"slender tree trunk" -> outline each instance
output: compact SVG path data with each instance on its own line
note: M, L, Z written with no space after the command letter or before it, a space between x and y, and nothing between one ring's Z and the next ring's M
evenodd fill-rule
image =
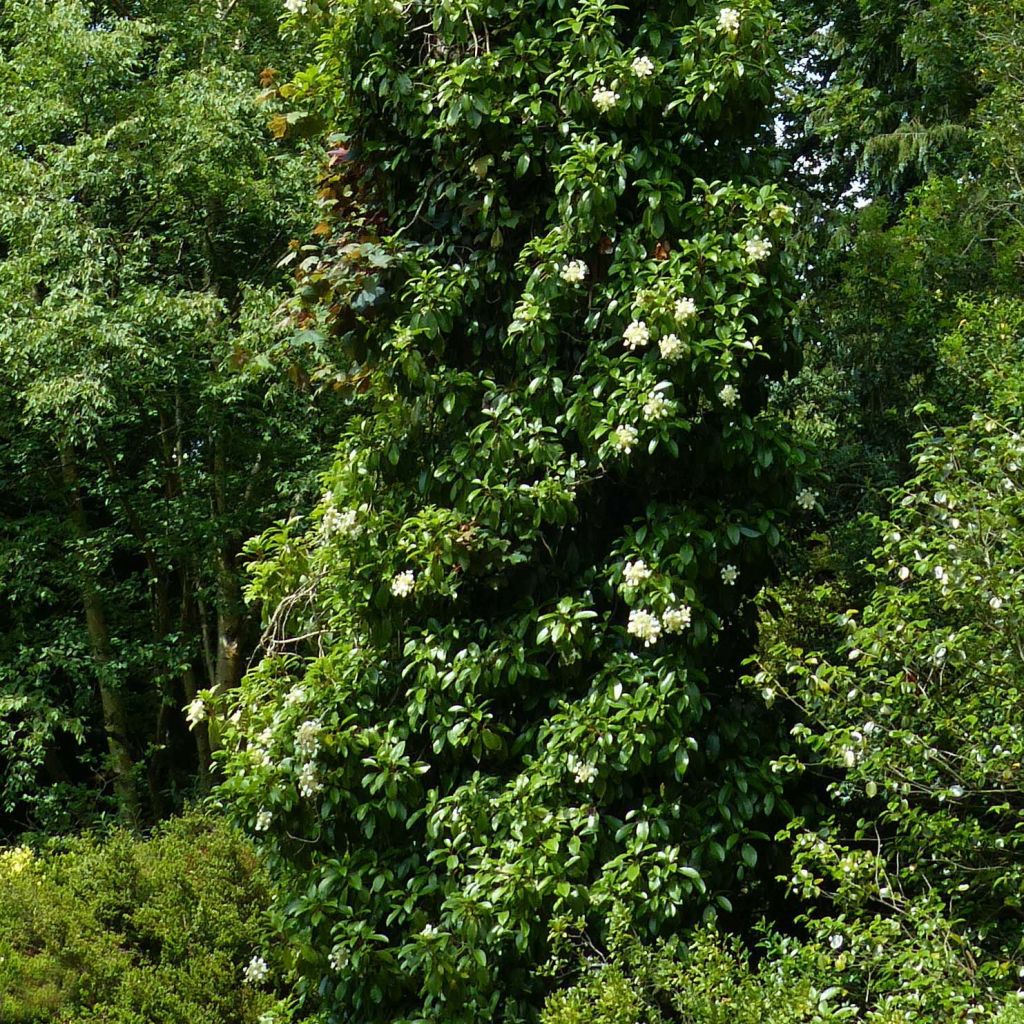
M114 789L121 815L135 822L139 819L140 807L132 776L133 764L129 749L127 712L122 694L110 684L109 667L113 660L110 636L102 599L87 572L83 572L80 581L81 595L89 639L96 668L105 734L114 772ZM68 495L72 528L78 540L85 541L89 534L88 522L81 496L76 462L70 448L61 447L60 454L63 478Z

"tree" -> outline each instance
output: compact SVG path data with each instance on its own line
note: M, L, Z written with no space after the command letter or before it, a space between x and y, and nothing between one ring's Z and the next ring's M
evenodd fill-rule
M524 1020L541 996L536 970L558 919L579 918L598 942L613 904L650 934L670 932L746 897L780 796L768 764L777 726L733 685L751 634L745 599L767 574L782 520L816 501L800 476L803 457L762 411L773 382L799 362L787 322L791 279L781 247L792 213L775 185L770 107L780 73L773 13L761 1L721 8L654 2L627 9L597 1L348 5L328 15L307 4L294 29L321 32L319 65L287 87L293 102L338 130L321 196L327 215L301 267L295 344L322 355L318 373L353 395L353 412L312 519L291 519L252 544L255 597L268 609L265 657L234 700L220 704L230 739L223 799L262 839L288 893L279 910L305 994L342 1020Z
M300 146L274 147L263 128L269 113L259 103L257 58L281 54L274 7L248 1L219 10L187 4L142 4L126 16L71 0L54 4L26 0L4 6L0 36L0 294L6 314L0 329L0 458L6 483L0 501L5 567L0 593L0 679L3 683L5 810L31 822L59 824L67 803L37 795L41 777L72 792L98 771L126 816L163 814L195 774L209 772L211 741L204 724L196 729L193 753L180 709L206 685L219 693L236 685L255 637L242 597L238 557L243 540L288 511L326 450L313 392L267 376L280 283L274 268L291 230L305 218L306 163ZM97 729L106 749L102 767L95 761Z

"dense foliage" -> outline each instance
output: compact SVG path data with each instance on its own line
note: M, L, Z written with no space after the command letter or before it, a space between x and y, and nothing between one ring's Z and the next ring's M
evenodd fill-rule
M306 95L329 89L346 144L331 232L301 275L304 331L323 334L362 385L311 525L296 519L254 542L254 593L270 610L267 656L235 704L239 744L223 795L262 839L295 894L281 912L304 979L338 1015L370 1020L522 1020L530 1011L552 918L581 915L599 940L613 905L628 906L636 927L654 934L729 908L754 876L780 788L767 767L774 727L734 685L750 633L742 602L764 576L783 520L816 502L800 475L802 458L763 410L771 381L797 362L786 322L789 275L780 252L792 211L772 182L770 102L779 64L772 40L779 27L766 5L691 10L657 3L631 14L594 2L393 8L363 3L338 9L319 43L332 62Z
M1021 5L990 0L649 0L336 0L146 0L128 6L70 0L13 0L0 14L0 807L0 890L0 1019L34 1022L385 1022L1021 1024L1024 1013L1024 900L1020 488L1024 486ZM250 831L254 845L215 820L187 816L144 840L126 829L69 836L115 812L137 827L221 781L209 807Z
M92 814L98 776L111 782L118 809L129 816L159 816L177 804L182 790L210 767L210 739L203 724L190 740L180 708L204 685L225 691L236 684L257 636L242 601L239 553L243 541L284 513L309 484L329 446L324 417L307 392L262 374L277 329L272 314L279 297L274 269L292 229L303 224L311 178L299 149L273 149L258 96L258 69L281 49L274 39L276 10L248 1L225 8L164 2L136 5L131 18L107 15L75 0L6 3L0 22L0 107L18 112L0 121L0 448L5 485L0 510L3 541L0 592L0 807L11 823L63 827Z
M163 827L148 841L120 830L102 840L85 837L68 841L47 852L16 846L0 854L0 1020L14 1024L252 1024L281 1003L249 966L267 938L264 910L269 896L269 881L249 843L220 823L193 814Z

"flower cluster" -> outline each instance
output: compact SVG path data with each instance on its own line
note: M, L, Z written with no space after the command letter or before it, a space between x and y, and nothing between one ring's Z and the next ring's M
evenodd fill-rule
M686 346L676 334L670 333L660 339L659 346L661 357L668 362L674 362L682 356L686 350Z
M667 609L663 614L661 622L666 632L676 634L683 632L692 622L692 610L688 605L682 604Z
M623 580L626 586L635 588L645 581L651 578L653 572L642 559L634 562L627 562L624 567L623 572Z
M645 646L652 646L660 637L662 630L662 625L658 617L645 610L639 609L630 610L627 626L628 634L635 636L643 641Z
M696 317L697 313L697 307L695 302L692 298L684 297L677 300L674 305L674 312L675 318L680 324L685 324Z
M404 598L409 596L413 592L415 585L415 576L413 572L408 569L396 575L391 583L391 592L394 596Z
M310 760L315 757L319 750L320 744L319 738L323 728L319 721L307 720L302 723L296 731L295 742L296 751L306 760Z
M341 534L356 535L358 532L357 513L355 509L338 510L335 506L329 505L323 515L320 525L321 532L326 537Z
M722 569L720 575L723 582L729 586L735 585L739 577L739 571L735 565L731 564L726 564Z
M769 241L760 237L755 237L746 240L743 246L745 254L750 261L755 262L765 259L772 253L772 246Z
M632 351L645 346L649 343L650 337L650 332L646 322L634 320L627 327L623 333L623 337L626 348Z
M718 30L730 36L735 37L739 31L741 22L740 15L736 9L729 7L722 7L719 12L717 22Z
M262 809L257 813L254 829L257 832L264 832L268 831L272 822L272 813L266 809Z
M264 958L257 956L253 956L243 972L243 980L246 984L255 985L259 984L265 980L269 973L269 968Z
M797 496L797 503L800 508L808 511L812 510L816 507L818 496L816 492L808 488L804 488Z
M202 697L196 697L187 705L186 712L186 719L190 729L194 729L197 725L208 718L208 710Z
M311 798L322 790L323 786L318 774L316 765L312 762L307 762L302 767L299 774L298 783L298 789L301 796L305 798Z
M620 98L618 93L610 89L603 87L599 87L594 90L592 98L594 104L600 112L604 113L613 108L617 103Z
M737 404L740 396L738 389L733 384L726 384L719 392L719 397L725 407L732 408Z
M613 444L618 451L629 454L638 441L639 435L635 427L628 425L619 425L612 434L612 440Z
M560 277L565 281L569 283L576 284L582 283L588 275L588 266L582 261L577 259L569 262L563 266L560 272Z
M655 70L655 66L652 60L644 54L635 58L631 65L631 70L634 75L639 78L646 78L652 76Z
M643 414L645 419L650 422L657 422L668 418L675 410L675 404L665 397L663 392L671 386L666 382L662 382L653 390L649 394L643 408Z

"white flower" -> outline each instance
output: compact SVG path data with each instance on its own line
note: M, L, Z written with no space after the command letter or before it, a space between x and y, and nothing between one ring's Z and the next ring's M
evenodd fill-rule
M746 241L743 247L748 259L755 262L765 259L772 251L772 246L770 242L760 237L754 237Z
M674 312L675 318L679 323L684 324L695 318L697 314L697 309L695 301L691 298L685 297L676 301L674 307Z
M659 342L659 346L661 357L668 362L673 362L679 358L685 352L685 345L676 334L672 333L664 337Z
M332 969L337 972L341 971L347 966L349 958L343 948L339 946L335 946L332 950L329 956L329 964Z
M299 776L298 783L298 789L301 796L305 798L311 798L323 788L318 776L315 763L309 762L302 766Z
M574 284L582 283L588 275L588 267L582 260L572 260L563 266L560 272L560 276L564 281Z
M423 937L429 938L436 934L438 930L435 925L427 923L419 934Z
M312 758L317 752L320 746L319 737L323 727L319 721L313 720L307 720L300 725L296 731L295 742L296 751L306 759Z
M615 106L620 98L618 93L610 89L603 87L597 87L594 91L592 98L594 104L602 114Z
M300 15L308 14L308 0L284 0L284 8L293 14Z
M739 572L736 566L732 564L726 564L722 569L720 574L723 582L727 585L731 586L735 584L739 577Z
M412 571L406 570L394 576L391 585L391 593L395 596L404 598L408 596L413 592L415 584L415 577Z
M266 832L270 827L272 820L272 813L266 809L261 809L257 815L254 827L255 832Z
M612 434L613 443L616 449L628 455L632 450L633 446L637 443L639 436L637 429L630 425L619 425Z
M729 7L724 7L720 9L717 22L717 26L719 30L731 36L735 36L738 32L740 27L740 17L739 13L736 9Z
M292 706L305 700L306 694L304 687L297 685L290 689L285 698L285 705Z
M816 492L805 487L797 496L797 503L803 510L813 510L816 506L818 496Z
M718 396L724 405L728 408L734 407L740 398L738 389L733 384L726 384L720 391Z
M662 625L667 633L682 633L692 622L692 611L689 606L682 604L665 610L662 617Z
M830 947L834 950L838 950L844 945L844 939L842 935L835 934L830 937L829 942Z
M650 332L645 322L633 320L627 327L623 333L624 342L627 349L633 350L648 345L650 338Z
M843 763L846 767L851 768L855 766L857 759L856 751L852 748L845 748L842 752L842 757Z
M626 586L635 588L652 576L652 571L642 559L634 562L627 562L624 567L623 572L623 580Z
M631 65L631 70L634 75L639 78L645 78L649 77L654 73L655 69L653 61L646 55L636 57Z
M657 617L645 610L635 609L630 611L627 627L628 633L644 641L645 646L652 646L660 636L662 628L661 624Z
M589 784L594 782L598 775L598 771L595 765L587 762L581 762L576 767L574 776L576 783Z
M901 581L907 581L911 576L911 571L909 567L905 566L901 566L898 572L898 576Z
M323 515L320 525L321 532L325 536L331 536L335 534L345 534L354 535L358 534L357 519L357 513L355 509L347 509L341 512L333 506L329 506Z
M269 969L265 960L261 957L257 956L253 956L243 973L243 979L245 983L255 985L260 983L265 980L269 973Z
M190 729L194 729L199 723L207 719L209 713L202 697L197 697L190 702L186 709L186 718Z
M643 409L643 415L648 422L657 422L667 418L673 413L675 408L674 403L667 399L661 391L670 386L666 381L649 393Z
M950 786L949 792L952 797L956 799L961 799L964 795L964 790L962 786L956 785Z
M1003 603L1001 598L997 596L993 596L989 602L990 607L994 610L999 610L1002 606Z

